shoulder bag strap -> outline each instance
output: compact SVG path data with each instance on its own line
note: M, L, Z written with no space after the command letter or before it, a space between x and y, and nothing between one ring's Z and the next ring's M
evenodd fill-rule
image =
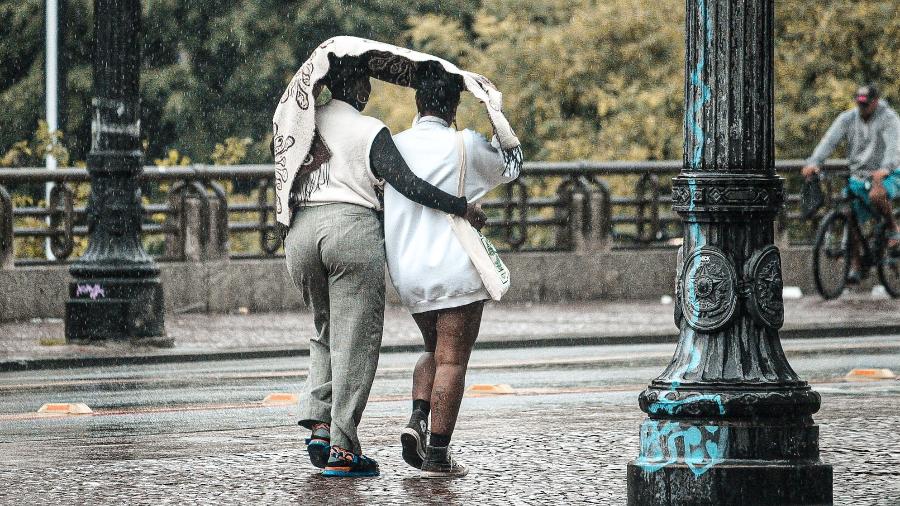
M459 176L457 196L461 197L464 196L465 181L466 165L467 165L465 144L464 141L463 132L461 131L456 133L457 140L457 144L459 155Z

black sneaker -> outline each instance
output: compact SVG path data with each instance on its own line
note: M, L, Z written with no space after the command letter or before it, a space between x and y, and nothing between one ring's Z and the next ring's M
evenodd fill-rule
M318 468L325 468L328 461L330 449L330 426L326 423L317 423L312 426L312 432L309 438L306 438L307 451L309 455L311 463Z
M423 478L459 478L465 476L468 472L467 467L457 462L450 456L448 447L434 447L430 445L426 447L426 455L421 467Z
M426 453L425 448L428 429L427 424L427 416L421 410L414 410L407 426L402 430L401 434L402 456L405 462L414 468L421 469L424 458Z
M358 455L337 446L332 446L330 452L327 464L322 473L323 476L332 477L374 477L380 474L379 467L376 461L362 455Z

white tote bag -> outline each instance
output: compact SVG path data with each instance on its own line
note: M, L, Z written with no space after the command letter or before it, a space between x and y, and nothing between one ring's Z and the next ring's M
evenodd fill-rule
M493 300L499 301L509 288L510 284L510 274L508 269L502 261L493 244L477 230L464 218L448 214L447 218L453 231L478 272L485 287ZM457 139L459 158L459 171L458 196L464 196L466 165L466 152L462 132L457 132Z

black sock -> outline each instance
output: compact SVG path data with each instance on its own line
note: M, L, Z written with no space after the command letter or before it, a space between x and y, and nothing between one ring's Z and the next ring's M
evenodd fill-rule
M446 435L431 433L429 443L430 446L437 447L446 447L450 445L451 435Z
M426 416L430 413L430 402L421 399L417 399L413 401L413 410L415 411L417 410L422 412Z

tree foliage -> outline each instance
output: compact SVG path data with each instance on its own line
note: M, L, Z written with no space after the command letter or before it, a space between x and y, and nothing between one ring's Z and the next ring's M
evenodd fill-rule
M146 0L142 1L142 133L147 140L148 160L163 157L174 147L197 160L210 160L215 144L229 137L255 139L254 145L248 147L248 160L263 161L269 158L268 138L274 105L289 80L316 45L332 35L349 34L396 42L408 26L403 21L421 12L437 11L460 14L475 9L475 2L467 0L431 0L414 4L383 0L319 0L301 1L249 0L238 2L218 0ZM14 143L31 135L44 111L44 0L0 0L0 24L4 33L0 43L0 154L5 153ZM92 2L88 0L67 0L66 29L67 33L66 54L69 61L68 94L62 127L75 159L83 159L89 149L90 131Z
M814 0L790 1L790 8L779 11L776 30L776 145L782 157L806 157L839 113L853 106L852 95L860 83L873 82L881 87L883 96L896 110L900 104L900 3L895 0L822 2Z
M142 130L147 142L148 160L167 159L172 148L197 161L238 158L250 162L268 162L270 120L274 105L291 76L319 42L336 34L352 34L400 44L443 56L491 78L505 93L505 108L531 159L679 159L682 145L684 51L683 47L684 1L678 0L433 0L422 2L323 0L297 1L143 0ZM799 0L777 3L776 82L776 140L779 157L805 157L833 118L851 105L850 95L858 82L875 81L892 104L900 100L900 8L895 0L838 1ZM44 0L0 0L0 156L31 135L43 114ZM68 93L63 108L65 140L74 160L83 159L89 149L92 1L67 0ZM385 120L394 131L406 128L415 112L411 91L378 84L367 112ZM488 129L479 106L467 99L461 107L460 124Z

